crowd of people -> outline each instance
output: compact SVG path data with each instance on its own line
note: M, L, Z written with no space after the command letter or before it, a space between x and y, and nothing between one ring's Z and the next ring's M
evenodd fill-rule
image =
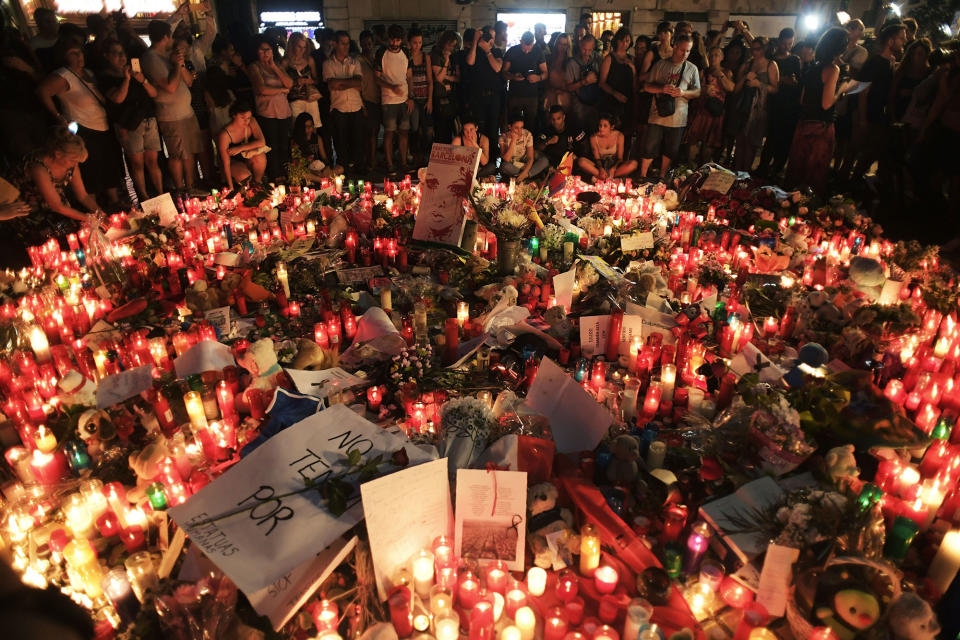
M427 52L421 30L397 26L361 31L355 41L346 31L319 30L315 40L271 28L262 34L219 34L211 11L197 25L183 8L170 19L148 24L149 47L121 13L91 15L85 28L59 20L51 10L36 9L33 38L7 26L0 40L0 74L8 89L0 100L0 143L5 178L20 197L1 204L0 217L14 218L17 240L29 244L43 233L76 227L89 211L115 210L166 191L234 187L246 181L282 180L295 162L312 181L344 171L351 178L410 173L427 162L433 141L480 148L480 177L522 180L541 178L568 153L575 157L574 170L589 179L665 177L672 167L713 161L792 186L808 186L823 193L829 184L859 180L876 166L882 182L926 194L956 193L960 166L955 153L960 139L960 53L954 41L935 48L910 18L883 23L866 42L860 19L826 29L817 40L797 40L792 29L783 29L775 40L753 35L742 21L700 34L687 22L660 22L654 35L633 37L625 27L595 39L586 20L567 33L548 34L542 24L507 47L507 24L443 32Z

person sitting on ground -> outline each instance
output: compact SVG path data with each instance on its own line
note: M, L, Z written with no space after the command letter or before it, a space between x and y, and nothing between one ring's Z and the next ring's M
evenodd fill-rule
M453 138L452 145L476 148L480 148L480 160L478 169L476 174L476 178L481 178L493 175L496 171L496 163L490 160L489 147L489 141L485 135L479 133L477 119L471 115L463 116L461 133Z
M252 182L261 182L267 165L266 152L266 145L263 133L257 121L253 117L253 107L247 103L235 102L230 109L231 122L218 134L217 145L229 190L234 189L234 184L252 178Z
M306 112L301 112L295 120L291 142L291 148L299 152L307 164L307 181L319 183L323 178L328 178L343 172L343 167L330 167L328 158L323 141L318 132L312 116Z
M613 117L608 114L601 114L598 125L598 131L590 137L591 154L593 158L583 157L579 158L577 162L580 169L591 176L592 182L631 175L639 167L635 160L624 161L624 135L615 128Z
M522 113L512 113L507 121L508 129L499 137L499 148L502 159L501 166L501 172L504 177L515 177L518 182L539 175L548 165L547 158L534 150L533 137L530 131L524 128L524 119Z
M582 128L571 123L567 118L565 109L559 105L553 105L549 111L549 124L539 137L535 148L546 156L552 168L557 168L566 153L572 153L576 156L582 154L582 147L588 138Z

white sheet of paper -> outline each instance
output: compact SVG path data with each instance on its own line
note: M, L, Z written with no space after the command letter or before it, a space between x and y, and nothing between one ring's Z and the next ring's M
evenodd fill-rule
M608 430L613 418L607 409L601 405L561 368L549 358L543 357L526 400L527 406L549 419L558 453L578 453L582 451L595 449Z
M610 315L602 316L588 316L580 318L580 335L581 347L584 357L590 358L599 353L605 353L610 322ZM620 335L619 355L629 355L629 350L633 337L642 335L643 320L640 316L624 314Z
M713 191L723 194L727 193L736 180L736 174L725 170L716 169L711 171L707 178L704 181L700 188L701 191Z
M882 305L890 305L898 303L900 299L900 293L903 287L903 282L901 281L890 279L886 279L878 298L877 302Z
M637 233L621 235L621 250L625 252L642 250L654 247L654 240L653 233L648 231Z
M218 329L221 335L227 335L230 330L230 305L210 310L205 313L205 319L209 321L216 329Z
M557 305L563 306L568 311L572 308L573 298L573 289L576 277L576 268L574 267L568 271L554 276L553 279L554 295Z
M194 345L174 360L176 374L180 378L184 378L190 375L202 373L206 371L215 370L219 371L236 364L233 354L229 347L219 342L208 340L203 340Z
M98 385L96 394L97 408L102 409L124 401L142 392L152 388L153 379L152 374L153 365L145 365L133 369L105 377Z
M141 201L141 207L146 215L158 215L160 225L165 227L169 226L175 222L178 214L175 204L170 193L164 193L156 197Z
M386 600L391 578L398 568L406 564L415 553L423 548L429 548L434 538L441 535L452 536L454 523L446 458L402 470L388 476L365 483L360 487L367 530L380 600Z
M677 326L675 319L670 315L649 307L644 307L631 303L627 303L625 311L626 315L634 315L643 318L642 336L646 338L654 332L658 332L663 334L663 344L674 344L676 339L671 331L671 329Z
M303 491L307 480L319 481L343 471L349 451L359 451L367 461L382 453L386 461L380 465L380 472L386 474L397 470L388 462L393 452L405 449L411 466L430 461L435 457L363 418L343 404L337 404L278 433L184 503L168 510L169 514L214 563L246 593L252 593L270 585L314 556L361 520L363 513L358 490L349 500L347 510L338 517L330 513L316 491Z
M789 594L789 588L792 577L792 568L799 556L799 549L792 548L771 543L767 549L759 580L757 595L757 602L765 607L771 617L779 617L784 615L786 602Z
M339 538L313 558L267 587L247 596L254 609L260 614L268 617L275 631L279 631L300 609L310 598L314 592L345 559L354 549L358 540L355 535L349 539Z
M457 471L456 506L455 555L476 558L482 565L497 560L503 560L510 571L522 571L524 567L525 536L526 524L527 472L460 469Z
M761 363L767 365L760 370L759 377L760 381L771 384L776 383L786 373L766 357L756 346L751 343L746 343L743 349L730 361L730 370L740 377L754 371L758 356Z
M341 390L362 384L366 381L338 367L329 369L316 371L285 369L299 392L324 398L335 388Z

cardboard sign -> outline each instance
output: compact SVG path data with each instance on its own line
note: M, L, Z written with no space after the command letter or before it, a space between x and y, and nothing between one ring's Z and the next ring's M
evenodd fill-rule
M420 549L429 548L436 535L453 535L453 517L446 459L441 459L399 471L388 476L376 479L361 485L363 508L380 599L386 600L391 578Z
M381 454L385 460L377 470L382 476L398 470L390 461L393 453L405 448L410 466L426 462L435 457L361 417L344 405L339 404L311 416L273 436L216 480L199 491L183 504L169 509L168 513L206 555L247 594L254 593L274 583L312 558L364 518L358 490L348 497L346 511L338 516L332 514L317 489L307 489L307 482L321 483L331 477L340 477L347 468L347 455L356 450L366 462ZM355 474L341 478L352 485L356 483Z
M152 388L153 379L152 374L153 365L143 365L143 366L106 377L99 383L96 394L97 408L102 409L124 401L142 392Z
M178 212L170 193L165 193L155 197L140 202L140 205L145 215L158 215L160 225L165 227L169 226L175 222L177 218Z
M504 561L510 571L523 571L525 546L527 479L527 472L490 470L460 469L457 471L456 506L455 555L477 559L481 565L498 560Z
M480 150L475 148L434 143L426 173L421 183L421 200L412 237L416 240L450 245L459 247L466 219L463 203L469 192L480 161Z
M589 358L599 353L605 353L610 323L610 315L603 316L589 316L580 318L580 332L581 348L584 356ZM622 321L618 354L623 355L629 355L629 349L634 336L641 336L643 324L643 319L639 316L625 314Z
M613 419L608 410L600 404L560 367L549 358L544 356L526 400L527 406L549 419L552 432L558 453L575 453L595 449L606 433Z

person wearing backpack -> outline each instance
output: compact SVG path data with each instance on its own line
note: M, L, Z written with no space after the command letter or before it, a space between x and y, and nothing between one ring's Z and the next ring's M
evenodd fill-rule
M651 69L643 88L654 96L650 109L648 125L641 163L641 177L645 177L655 157L661 156L661 178L665 177L672 161L677 157L683 132L687 124L688 102L700 95L700 82L698 68L686 60L692 48L692 39L685 34L677 36L671 57L657 62Z
M599 84L599 60L594 54L596 40L591 34L586 34L579 40L577 55L571 58L567 63L566 69L567 77L567 89L572 95L572 111L579 125L589 132L596 129L598 114L598 106L605 94Z

